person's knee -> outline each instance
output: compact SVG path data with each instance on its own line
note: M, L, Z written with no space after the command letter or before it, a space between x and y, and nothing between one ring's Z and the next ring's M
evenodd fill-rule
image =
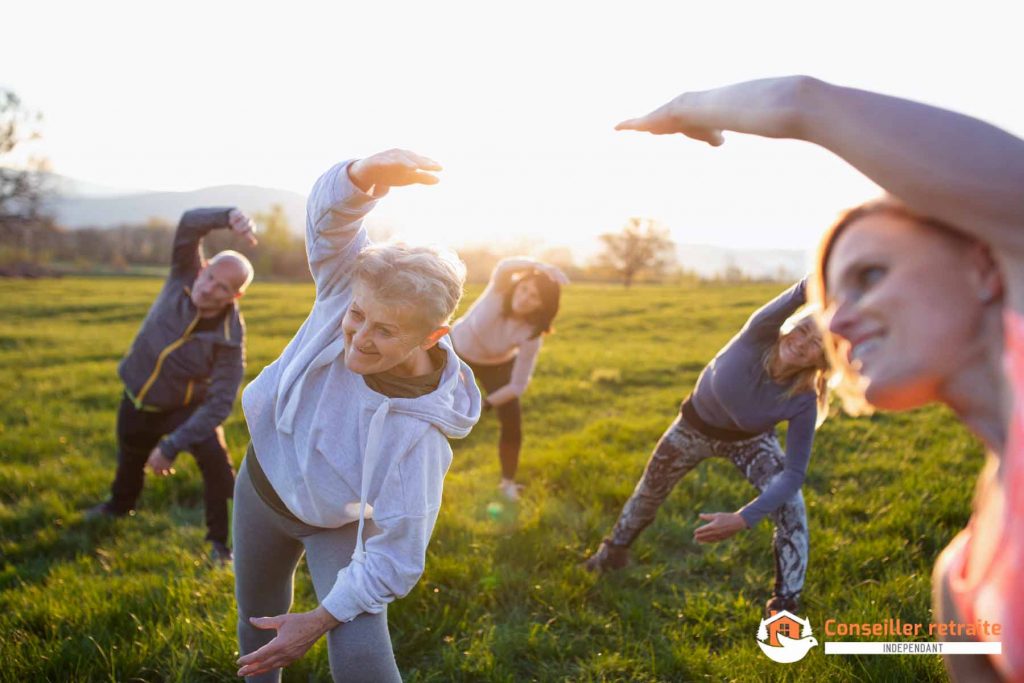
M775 535L780 538L792 541L795 538L803 538L807 536L808 529L805 509L802 506L798 507L790 506L787 504L777 510L772 516L775 526Z
M350 622L340 625L328 633L329 656L332 675L335 681L381 681L400 680L387 625L386 612L378 614L363 614Z
M519 421L521 415L520 402L518 398L514 398L496 408L496 412L499 419L502 423Z
M230 457L225 443L217 433L213 433L192 447L191 451L197 460L213 466L221 466L225 464L230 468Z
M203 476L205 489L205 494L207 501L226 501L233 498L235 486L233 476L230 470L226 473L221 472L213 473L203 472Z
M504 442L516 442L520 441L522 436L521 429L521 420L518 411L513 414L507 414L503 416L499 416L500 420L500 439Z
M796 524L806 524L806 508L802 494L798 492L780 508L783 519Z
M499 439L502 444L511 445L519 445L522 440L521 430L517 428L516 429L502 430Z
M293 601L292 587L289 583L274 585L264 580L251 580L247 581L240 578L236 572L235 595L239 625L243 625L248 629L260 630L250 625L248 621L250 617L265 617L285 614L290 611Z
M217 497L232 498L235 482L235 475L227 451L222 448L215 438L211 438L197 445L192 451L194 457L206 484L211 494Z

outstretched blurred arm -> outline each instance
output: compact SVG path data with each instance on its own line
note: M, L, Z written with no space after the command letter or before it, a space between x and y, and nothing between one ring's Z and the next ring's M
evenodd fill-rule
M1024 141L980 120L928 105L866 91L836 86L803 75L752 81L701 92L684 93L649 114L620 123L617 128L662 134L681 133L717 146L723 143L722 131L729 130L768 137L800 139L820 145L837 154L918 213L943 220L988 243L1011 259L1024 264Z
M512 257L503 259L497 264L492 272L489 284L495 291L503 292L507 290L515 276L524 271L537 270L543 273L562 286L569 284L569 279L558 267L527 257Z

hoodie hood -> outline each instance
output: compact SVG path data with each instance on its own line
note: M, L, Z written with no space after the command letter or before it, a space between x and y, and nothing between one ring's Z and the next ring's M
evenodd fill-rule
M417 398L387 398L369 388L360 376L355 383L363 399L371 402L387 401L386 412L400 413L420 419L436 427L448 438L460 439L467 436L480 417L482 400L470 367L457 356L448 334L437 343L448 356L437 390ZM293 432L296 415L303 405L304 389L306 382L327 370L330 365L340 362L344 352L344 337L340 336L325 345L305 368L297 359L284 368L277 392L276 425L281 432L288 434Z
M448 356L437 390L416 398L385 398L389 405L388 412L407 415L424 421L436 427L448 438L459 439L466 437L480 418L482 399L470 367L456 355L449 335L445 335L437 344ZM376 396L382 396L372 390L362 382L366 391Z

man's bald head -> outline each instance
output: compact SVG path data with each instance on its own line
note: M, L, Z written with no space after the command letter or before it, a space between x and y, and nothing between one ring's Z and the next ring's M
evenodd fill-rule
M235 288L238 293L243 293L254 278L254 269L248 258L239 252L232 250L225 250L218 253L208 261L207 268L220 264L225 264L218 267L226 269L224 274L233 278L238 283Z
M218 253L199 271L192 288L191 297L193 302L203 316L214 315L237 298L241 296L254 277L254 270L249 260L239 252L227 250Z

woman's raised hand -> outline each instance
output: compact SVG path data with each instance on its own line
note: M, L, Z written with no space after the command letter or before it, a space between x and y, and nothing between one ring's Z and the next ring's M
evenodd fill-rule
M806 110L808 92L821 82L806 76L785 77L750 81L706 91L684 93L644 116L623 121L616 126L616 130L634 130L658 134L670 134L679 133L715 146L724 144L723 131L728 130L775 138L800 137L803 119L809 114Z
M380 197L386 194L390 187L417 184L433 185L439 182L439 178L432 174L442 170L441 165L432 159L407 150L391 149L354 162L348 168L349 177L359 189L376 197Z

